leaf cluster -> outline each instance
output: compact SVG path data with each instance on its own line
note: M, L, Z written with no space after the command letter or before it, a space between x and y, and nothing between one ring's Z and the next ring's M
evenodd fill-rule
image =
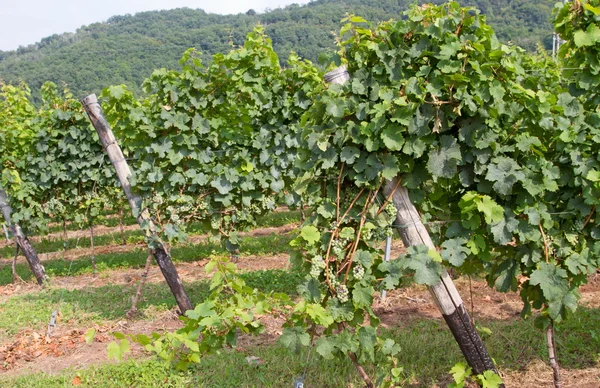
M80 224L91 225L105 207L121 198L114 189L116 182L110 163L104 163L104 152L96 134L91 127L80 103L72 98L67 90L62 96L53 84L47 83L43 88L44 104L38 109L33 108L27 97L28 93L25 85L20 89L8 86L3 89L1 99L11 107L0 114L0 119L3 123L3 133L9 138L4 146L11 147L3 155L3 184L10 195L14 211L13 216L14 221L30 229L45 229L50 221L73 221Z
M146 350L156 355L168 363L181 370L187 369L192 363L199 363L204 355L220 351L225 347L236 348L238 335L242 333L247 334L259 334L265 329L257 318L261 315L270 312L278 305L290 303L287 295L277 294L267 295L249 287L236 275L237 267L226 259L217 258L206 265L206 273L214 272L210 284L210 294L208 298L180 318L185 323L184 327L174 332L158 333L153 333L151 337L140 335L131 335L130 339L144 346ZM109 346L109 354L122 357L124 342L129 340L116 333L117 339L121 339L120 343Z
M118 137L131 157L134 174L131 180L133 189L145 199L144 205L151 208L167 240L182 238L186 222L194 220L206 221L206 229L230 237L232 246L236 245L234 231L254 224L257 215L274 209L279 198L286 197L290 205L299 199L287 192L296 175L294 162L299 142L297 120L311 102L310 97L322 82L317 68L293 55L289 58L289 68L282 68L268 38L260 26L248 35L245 45L214 57L209 66L204 67L195 50L188 50L181 59L183 71L158 70L143 84L150 97L138 101L124 86L111 87L104 91L106 113Z
M362 18L349 18L342 28L339 56L347 66L352 80L343 85L333 85L318 97L304 119L303 136L307 149L300 153L300 165L306 171L300 183L323 179L324 192L333 193L339 180L342 192L362 187L373 190L384 179L399 177L419 207L424 221L430 222L432 235L442 250L438 255L414 248L401 262L403 267L415 270L418 282L433 284L440 270L438 259L469 272L485 272L490 284L503 291L520 289L526 316L532 308L543 309L553 319L559 320L576 307L577 289L598 266L598 228L594 214L598 193L594 181L598 154L584 148L596 134L595 126L585 123L584 104L571 94L555 68L542 58L542 62L518 48L501 44L483 17L475 10L451 2L440 6L412 7L405 20L385 22L373 27ZM539 277L552 278L553 282L544 284Z

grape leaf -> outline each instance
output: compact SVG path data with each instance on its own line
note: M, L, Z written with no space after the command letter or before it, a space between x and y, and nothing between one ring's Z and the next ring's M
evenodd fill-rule
M517 182L523 179L523 174L520 170L520 166L512 158L504 157L498 157L493 159L491 164L488 166L488 170L485 178L490 181L494 182L493 187L499 194L506 195L510 194L513 186Z
M309 346L310 342L310 336L303 327L289 327L288 328L284 328L279 340L284 347L288 348L295 353L299 353L303 345L304 346Z
M302 238L310 244L313 244L319 240L321 236L320 233L317 228L311 225L305 225L301 230L300 234Z
M333 354L336 350L335 344L335 340L331 340L328 336L321 336L316 342L316 347L315 349L323 358L328 360L333 358L335 354Z
M444 241L441 245L442 249L441 254L442 258L454 266L457 267L461 266L470 253L470 249L465 246L468 241L464 238L455 238Z
M451 178L457 173L457 166L462 162L462 155L459 146L454 138L450 136L442 136L440 147L430 152L427 164L427 169L434 177Z
M415 281L419 284L426 284L432 286L439 282L443 267L429 255L429 249L426 245L409 246L407 254L399 259L402 267L410 269L415 272Z

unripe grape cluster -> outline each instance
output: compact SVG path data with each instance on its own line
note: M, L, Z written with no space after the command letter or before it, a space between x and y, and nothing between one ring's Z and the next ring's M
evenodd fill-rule
M221 218L218 216L212 216L210 220L210 224L212 229L217 230L221 227Z
M339 259L343 259L345 251L344 249L348 242L348 240L346 239L334 239L332 242L332 251L335 256Z
M66 208L62 202L55 198L51 198L45 205L45 209L48 214L54 214L52 215L63 214L66 210Z
M317 255L313 257L311 261L311 265L310 276L316 279L318 279L326 265L326 264L322 256L318 255Z
M384 209L385 213L392 219L395 219L397 215L397 210L393 203L392 202L388 202L390 203L387 203Z
M340 302L340 303L344 303L348 301L349 292L347 287L343 284L338 284L336 288L336 291L337 297Z
M353 269L353 273L354 277L356 280L360 280L363 278L365 271L364 267L362 265L358 264Z
M389 225L390 227L386 228L385 229L385 237L391 237L393 232L393 228L391 226L393 225L395 220L396 220L397 214L397 210L393 203L389 202L386 206L384 210L385 212L388 216L389 221Z

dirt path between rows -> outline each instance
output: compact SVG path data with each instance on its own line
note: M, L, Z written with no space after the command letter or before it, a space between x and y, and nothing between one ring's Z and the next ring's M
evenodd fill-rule
M129 285L134 284L142 277L143 269L129 269L107 270L95 275L90 274L51 278L51 283L50 287L63 288L70 290L81 289L85 287L99 287L107 285ZM289 269L289 252L275 255L242 255L234 262L241 272L274 269ZM209 278L211 276L205 272L204 266L208 263L210 258L205 258L192 262L176 262L175 266L183 281L188 282ZM32 279L31 281L17 284L0 285L0 302L12 296L38 292L40 288ZM163 282L164 278L158 266L153 262L148 275L147 281L151 283ZM265 228L250 232L255 236L272 234L276 230L286 234L294 228L280 227L282 228ZM404 250L402 243L398 240L393 243L391 253L392 258L398 257ZM115 246L114 252L128 251L127 247ZM139 244L135 248L144 249L144 244ZM195 243L201 242L199 236ZM78 253L76 257L86 255Z
M143 273L143 269L120 269L116 270L103 271L100 275L82 275L52 278L49 288L66 289L70 291L86 288L95 288L110 285L120 286L137 284ZM253 255L241 256L235 263L240 271L244 272L251 271L273 269L284 269L288 268L289 253L265 257ZM184 282L190 282L210 278L211 274L207 274L204 267L210 259L203 259L189 263L175 263L177 271ZM0 302L14 296L39 292L40 288L33 280L29 282L0 286ZM150 268L147 279L147 283L157 283L164 282L164 278L158 266L154 263Z
M174 311L162 313L151 321L116 321L94 326L97 333L92 344L85 344L85 333L90 327L61 326L49 341L43 333L26 330L19 333L11 342L0 346L0 363L11 366L6 370L0 369L2 375L13 376L41 372L55 374L69 368L78 369L109 362L105 348L113 339L110 333L116 331L134 334L178 329L181 325ZM431 319L444 322L425 286L412 286L388 292L385 300L378 300L373 308L386 327L398 327L407 326L416 319ZM484 280L473 280L463 277L454 280L468 310L477 321L482 319L518 321L522 303L518 293L501 293L489 288ZM108 285L124 285L137 283L141 275L142 269L125 269L103 272L100 276L86 275L54 278L52 287L75 289ZM541 388L552 387L552 372L548 364L540 360L534 360L521 370L500 370L507 387ZM266 329L264 333L257 337L242 336L238 342L238 350L243 351L253 346L269 345L276 341L281 333L284 316L277 315L261 317ZM596 388L600 386L600 364L586 369L562 370L562 377L565 388ZM249 271L288 268L288 253L268 256L243 256L235 263L241 271ZM589 283L581 288L581 305L592 308L600 308L600 273L589 276ZM208 259L187 263L176 263L177 270L185 282L208 278L205 269ZM31 282L25 284L0 286L0 301L15 295L38 292L39 288ZM293 229L288 226L280 228L264 228L249 232L254 236L271 234L276 230L280 232ZM152 265L148 282L159 283L164 281L158 266ZM397 257L403 250L402 244L397 240L393 245L392 258ZM138 345L133 345L131 357L147 357ZM194 244L202 241L202 236L195 236Z
M173 311L166 311L151 321L132 321L122 320L89 327L74 327L62 326L47 340L43 333L27 330L22 331L9 343L0 346L0 361L9 367L0 371L3 376L14 376L42 372L53 374L69 369L78 369L111 362L107 357L106 346L114 339L110 333L116 331L132 334L172 331L183 326ZM425 318L443 321L424 286L413 286L408 288L389 292L385 300L376 304L375 309L385 326L401 327L409 325L414 319ZM467 278L456 279L457 287L465 300L470 300L469 287L472 291L475 318L518 320L519 298L514 294L502 294L489 289L483 281L472 281L470 285ZM552 371L545 361L535 359L529 363L521 370L499 369L507 387L539 388L552 387ZM258 336L240 336L236 350L244 352L254 346L267 346L273 344L280 336L285 317L281 314L260 317L266 331ZM583 369L561 369L564 388L597 388L600 376L600 365ZM582 305L599 308L600 284L600 275L591 275L589 284L582 288ZM262 269L285 267L288 260L278 255L262 262L270 263L259 267ZM149 356L137 345L132 343L132 353L125 358L143 358ZM254 260L240 260L239 267L255 269L260 265ZM97 332L92 343L85 344L85 332L91 328ZM184 267L196 266L203 267L202 261ZM451 383L450 378L442 383ZM123 279L128 275L121 273Z
M96 225L94 228L94 236L100 236L110 234L120 234L120 226L114 226ZM64 233L62 232L55 232L40 236L29 236L30 241L34 242L38 242L44 239L47 240L64 240ZM89 239L91 236L90 230L88 228L84 229L67 231L67 239L74 239L78 238L83 239ZM126 232L134 231L139 229L139 226L136 222L135 224L125 225L123 227L123 231ZM0 248L14 245L14 241L8 241L4 238L0 238ZM285 206L279 206L272 212L277 213L291 210ZM110 216L106 216L106 218L115 218L119 215L112 215ZM52 223L48 226L56 226L56 223ZM2 236L4 235L3 231L0 231Z
M85 248L78 248L70 249L65 252L61 251L56 252L39 254L39 257L42 262L49 260L60 259L70 260L92 255L92 248L87 247ZM284 225L280 227L271 227L259 228L246 232L239 232L240 237L252 237L267 236L273 234L286 234L298 228L298 223ZM122 245L115 244L98 246L93 250L95 255L114 253L120 253L146 249L147 245L141 241L141 243ZM196 245L207 240L209 236L206 234L190 236L185 242L179 245ZM0 266L6 265L10 265L13 259L0 259ZM17 257L17 263L26 263L25 257L21 255Z

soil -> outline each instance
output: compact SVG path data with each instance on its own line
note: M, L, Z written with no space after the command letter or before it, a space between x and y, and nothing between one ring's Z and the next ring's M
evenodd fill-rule
M60 327L48 337L45 332L36 332L29 330L24 330L18 334L13 342L0 346L0 362L5 366L0 368L1 374L9 376L43 372L49 374L54 374L69 368L82 368L109 362L106 349L109 342L113 341L112 332L120 332L126 334L145 334L149 335L153 332L173 331L183 326L176 313L169 311L162 314L152 321L120 321L104 326L95 325L91 328ZM145 355L143 349L137 344L131 343L131 353L125 357L141 357ZM85 335L88 329L95 329L95 335L92 342L86 344Z

